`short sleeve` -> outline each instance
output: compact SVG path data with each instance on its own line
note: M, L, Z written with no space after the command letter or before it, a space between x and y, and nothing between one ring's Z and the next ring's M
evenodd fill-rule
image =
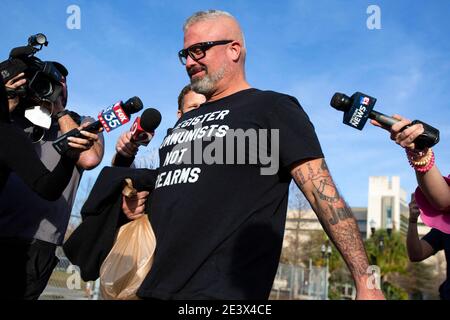
M443 235L441 231L438 230L433 228L433 229L422 238L422 240L425 240L432 247L435 252L435 253L439 251L444 249Z
M269 121L271 129L279 129L279 145L280 163L282 167L287 167L296 162L309 159L324 158L320 144L313 125L308 116L301 106L297 99L290 96L284 95L277 100L275 109L271 112Z

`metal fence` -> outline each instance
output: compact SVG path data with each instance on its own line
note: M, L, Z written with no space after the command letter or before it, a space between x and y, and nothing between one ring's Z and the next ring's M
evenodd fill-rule
M78 267L71 264L69 260L65 256L61 247L58 247L56 254L59 259L59 262L53 271L46 288L39 298L41 300L98 300L98 281L94 282L86 282L82 281Z
M326 293L326 268L322 267L313 267L307 268L289 265L280 264L275 278L271 292L270 299L275 300L324 300L327 298ZM65 256L61 247L57 248L57 255L60 261L53 272L46 288L39 299L42 300L99 300L99 280L95 281L85 282L81 279L79 268L71 264L69 260Z
M320 267L315 267L311 266L308 268L290 265L280 264L278 268L271 292L270 299L277 300L324 300L327 298L326 291L326 277L327 273L326 268Z

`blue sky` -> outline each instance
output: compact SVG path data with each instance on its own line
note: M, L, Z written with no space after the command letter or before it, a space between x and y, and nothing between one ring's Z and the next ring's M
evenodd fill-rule
M182 48L182 25L186 18L195 11L214 8L229 11L239 20L244 31L248 50L247 77L253 87L286 93L297 97L314 124L332 174L343 196L351 206L367 206L368 176L398 175L405 190L409 193L414 190L416 184L413 171L408 165L403 151L389 140L387 132L368 124L362 133L342 124L342 114L329 107L330 97L337 91L351 94L358 90L378 98L376 110L389 114L399 113L411 119L420 119L440 129L442 141L435 148L438 165L443 173L450 173L450 95L450 24L449 20L450 2L446 0L346 1L305 0L301 1L152 1L82 1L48 0L34 1L2 0L0 6L3 17L0 21L1 38L0 57L6 59L11 48L25 44L29 35L42 32L48 36L50 44L38 55L41 59L58 60L69 68L69 107L82 114L96 116L98 111L117 101L136 95L140 96L146 107L154 107L161 111L164 118L151 147L158 148L166 130L175 123L178 91L189 81L186 72L177 59L177 51ZM67 7L74 4L81 8L81 30L70 30L66 27ZM368 5L379 5L381 12L381 30L369 30L366 25ZM122 130L105 135L106 144L105 158L100 167L108 164L114 152L114 144ZM80 190L84 190L88 180L99 174L97 170L85 173Z

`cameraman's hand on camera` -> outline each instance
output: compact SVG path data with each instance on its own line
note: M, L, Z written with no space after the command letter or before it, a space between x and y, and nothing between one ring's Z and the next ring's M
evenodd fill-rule
M144 191L140 191L136 195L129 197L125 196L123 191L122 200L122 209L124 213L129 220L135 220L141 217L145 214L145 206L149 193L150 192Z
M138 151L139 146L135 143L131 141L132 135L130 131L127 131L122 134L119 138L116 145L116 152L125 157L130 158L136 155Z
M26 84L27 80L25 78L24 79L25 75L24 73L20 73L15 77L6 82L5 85L6 88L11 90L15 90L22 86ZM13 98L8 99L9 105L9 112L12 112L16 108L19 103L19 99L20 99L18 95L17 95Z

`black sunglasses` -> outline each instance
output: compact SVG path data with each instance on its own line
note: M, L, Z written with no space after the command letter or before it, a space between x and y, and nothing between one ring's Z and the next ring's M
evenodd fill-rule
M198 43L191 46L185 49L183 49L178 52L178 56L182 64L185 65L187 60L188 54L193 60L197 61L205 57L206 53L207 50L217 45L222 45L227 44L233 42L233 40L221 40L217 41L211 41Z

